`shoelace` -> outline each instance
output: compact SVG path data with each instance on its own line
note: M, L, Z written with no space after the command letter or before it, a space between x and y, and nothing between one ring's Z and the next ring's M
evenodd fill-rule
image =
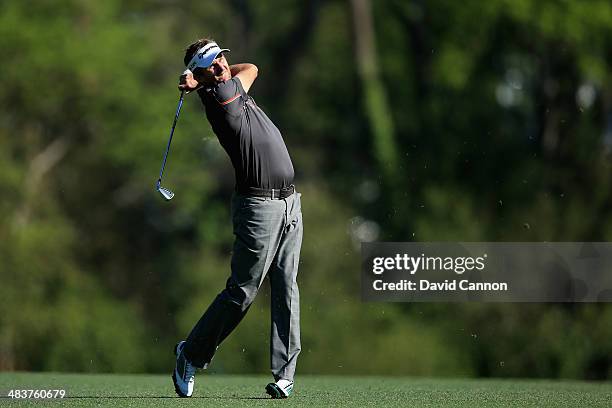
M184 380L187 381L193 381L195 375L196 369L196 367L191 364L186 360L185 361L185 375Z

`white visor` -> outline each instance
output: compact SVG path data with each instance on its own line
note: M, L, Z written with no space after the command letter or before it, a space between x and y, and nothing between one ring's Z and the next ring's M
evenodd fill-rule
M225 52L229 52L229 49L222 49L218 46L216 42L210 42L204 46L197 50L197 51L187 65L187 69L191 71L198 67L207 68L212 65L213 62L219 53Z

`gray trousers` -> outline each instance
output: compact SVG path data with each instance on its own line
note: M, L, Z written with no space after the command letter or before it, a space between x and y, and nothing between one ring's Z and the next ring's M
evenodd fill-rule
M284 379L293 381L297 357L300 351L299 293L296 279L303 233L300 194L296 192L288 198L275 200L267 198L253 197L236 194L232 197L232 208L233 230L235 237L231 262L231 275L227 281L225 289L218 295L194 327L186 340L185 355L195 366L203 368L207 367L219 345L227 337L243 318L251 305L266 275L269 274L271 289L271 335L270 339L271 369L275 380Z

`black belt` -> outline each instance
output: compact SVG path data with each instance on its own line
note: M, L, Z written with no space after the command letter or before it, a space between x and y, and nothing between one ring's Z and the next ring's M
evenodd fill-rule
M277 189L267 189L252 187L237 188L236 191L241 194L249 196L263 197L273 199L283 199L288 197L292 195L295 191L295 185L291 185L285 188Z

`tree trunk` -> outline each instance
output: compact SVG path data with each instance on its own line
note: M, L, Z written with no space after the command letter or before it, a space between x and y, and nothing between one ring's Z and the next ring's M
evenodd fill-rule
M389 102L379 73L376 59L377 55L371 5L369 0L351 0L356 58L357 66L363 92L363 100L365 112L373 138L373 146L377 162L387 184L394 185L397 177L397 149L394 137L395 131Z

